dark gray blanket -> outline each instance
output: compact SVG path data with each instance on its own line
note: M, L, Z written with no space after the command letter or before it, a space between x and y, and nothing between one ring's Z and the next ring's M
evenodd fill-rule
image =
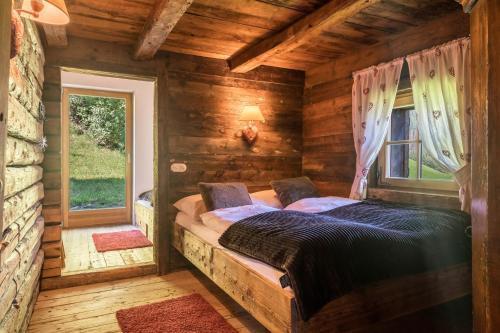
M347 293L360 286L385 279L432 270L470 260L470 240L466 235L465 230L470 224L470 216L459 211L432 209L399 204L370 201L365 201L318 214L314 214L291 211L278 211L261 214L247 218L235 223L220 237L219 242L222 246L261 261L286 272L281 281L283 287L290 285L294 292L301 317L306 321L330 301Z

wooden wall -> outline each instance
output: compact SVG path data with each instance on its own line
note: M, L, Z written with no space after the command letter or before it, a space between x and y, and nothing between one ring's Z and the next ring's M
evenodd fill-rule
M498 143L500 139L500 60L498 53L500 46L500 1L479 0L473 9L471 17L471 44L472 84L474 88L472 96L472 131L473 135L472 152L472 259L474 332L481 333L491 333L500 331L500 171L498 165L500 154L500 147Z
M197 182L217 182L238 181L245 182L251 191L268 189L270 180L301 175L302 127L302 100L304 77L302 72L278 69L269 67L247 74L238 74L230 73L224 61L170 53L167 57L168 81L167 85L168 103L167 107L169 151L168 160L172 162L180 162L187 163L187 173L170 173L170 202L172 203L184 196L198 192ZM240 130L246 124L237 120L244 105L259 105L265 119L265 124L257 124L259 131L257 142L251 147L241 138Z
M62 67L128 77L152 77L156 79L157 93L157 109L155 113L155 185L158 190L154 200L167 204L155 205L157 236L155 240L160 273L165 273L175 265L170 259L173 252L169 242L171 223L175 210L171 204L181 197L197 192L197 182L202 181L244 181L252 191L268 188L269 180L301 175L302 127L302 101L304 76L302 72L262 67L247 74L231 73L225 61L170 53L159 53L154 61L135 62L131 60L130 48L116 44L71 38L68 49L47 48L46 80L44 98L47 108L46 130L49 146L44 164L46 192L44 211L47 221L61 221L60 210L60 122L60 78L57 73ZM237 120L243 106L249 104L259 104L266 119L266 124L259 124L259 139L253 147L248 147L237 134L244 124ZM188 168L186 173L177 174L169 171L171 162L185 162Z
M61 275L61 269L63 265L63 257L64 253L61 235L62 231L61 206L61 139L60 135L61 127L61 119L60 115L61 105L61 78L60 69L49 66L45 66L45 80L43 88L43 101L45 108L46 118L44 124L44 132L46 136L47 146L45 153L44 161L42 165L44 171L43 182L45 189L45 196L43 202L43 209L42 213L45 220L45 233L42 246L45 252L45 260L42 278L56 277Z
M410 29L403 33L393 36L385 42L374 45L361 50L356 50L352 54L316 68L307 72L304 97L303 147L303 173L314 180L324 194L332 194L345 196L349 195L355 172L356 155L352 135L351 104L352 72L443 43L459 37L463 37L469 34L469 16L460 12L456 12L444 17Z
M41 201L44 194L42 182L42 169L40 165L43 159L41 144L43 137L43 116L39 108L44 77L43 73L44 53L36 27L31 21L24 21L25 35L20 53L10 63L7 129L8 134L5 155L6 164L4 193L5 197L2 236L0 280L0 332L23 332L26 328L39 290L39 278L43 262L43 252L40 248L42 234L44 229L44 221L41 215Z
M264 67L246 74L231 73L225 61L175 54L167 54L167 92L159 90L159 94L167 93L168 98L167 111L168 161L185 163L188 170L184 173L169 172L169 204L187 195L198 193L197 182L223 182L234 181L246 183L250 192L268 188L271 180L297 176L301 175L302 147L302 100L304 77L302 72ZM244 105L255 105L259 105L266 121L264 124L257 124L259 135L256 143L251 147L246 144L238 133L245 124L237 120ZM170 204L168 214L171 224L177 211ZM181 260L173 254L170 266L175 267Z

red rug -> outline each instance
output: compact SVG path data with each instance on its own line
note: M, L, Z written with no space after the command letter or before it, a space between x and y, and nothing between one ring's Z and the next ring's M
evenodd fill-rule
M127 231L104 233L96 233L92 234L93 241L98 252L103 252L108 251L129 249L136 248L147 247L153 245L144 235L140 230L131 230Z
M226 321L211 305L198 294L189 295L156 303L140 306L128 309L119 310L116 315L119 325L123 333L236 333L237 331L231 326Z

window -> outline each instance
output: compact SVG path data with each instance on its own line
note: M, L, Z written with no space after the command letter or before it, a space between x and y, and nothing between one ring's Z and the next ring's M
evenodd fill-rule
M133 96L129 93L124 92L104 91L65 87L63 91L62 148L62 199L64 227L73 227L94 226L98 224L106 224L127 223L131 221L132 203L132 104Z
M386 139L379 155L379 162L378 179L379 185L419 188L423 189L446 190L450 191L457 190L458 186L454 180L453 175L445 169L435 163L426 152L419 137L416 114L413 103L411 88L409 89L402 89L398 93L392 114Z

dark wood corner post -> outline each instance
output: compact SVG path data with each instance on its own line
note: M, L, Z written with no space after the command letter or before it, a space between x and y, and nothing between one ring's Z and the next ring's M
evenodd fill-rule
M157 107L155 113L154 127L155 149L155 188L157 189L155 200L155 209L157 232L156 231L157 252L158 272L160 275L168 273L171 268L171 254L172 248L171 243L172 235L171 224L169 220L169 188L168 129L167 125L168 117L168 97L167 88L168 80L166 59L159 62L157 77L156 97Z
M474 332L480 333L500 332L500 326L500 165L500 58L498 54L500 47L500 0L478 0L471 12L472 84L473 89L472 130L473 135L472 154L472 182L473 266L473 306Z

